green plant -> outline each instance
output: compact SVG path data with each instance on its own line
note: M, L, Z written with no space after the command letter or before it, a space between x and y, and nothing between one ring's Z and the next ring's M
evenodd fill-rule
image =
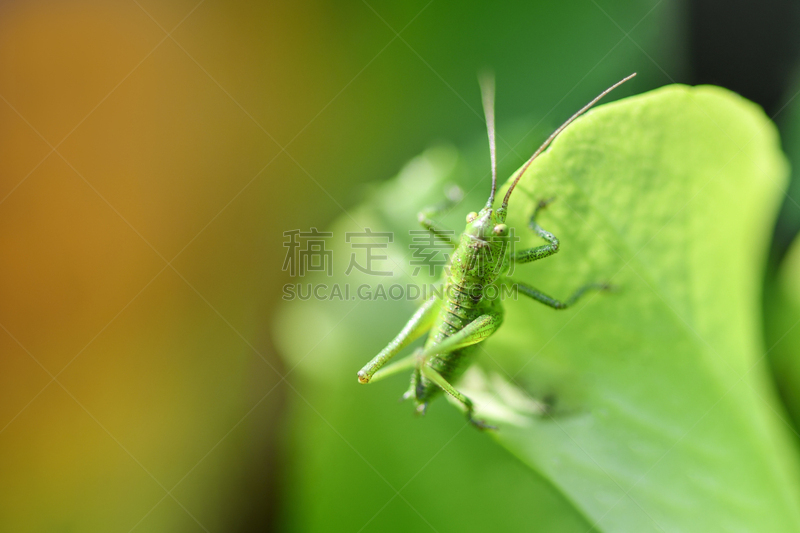
M291 439L295 451L288 520L310 530L352 523L355 515L375 531L407 530L423 519L441 530L488 527L510 530L534 523L544 531L706 531L714 530L787 531L800 527L798 455L779 416L782 409L767 378L760 327L760 283L768 238L787 170L773 125L756 106L720 88L672 86L600 107L571 126L535 163L520 182L507 225L522 229L539 198L559 198L541 218L563 243L559 256L514 273L522 281L564 297L579 282L608 278L620 291L590 298L561 315L529 301L508 301L505 327L485 343L481 366L464 377L461 387L476 402L478 414L501 427L492 437L532 470L527 476L488 445L486 436L466 431L459 412L438 404L425 419L415 420L386 400L405 391L405 378L394 378L367 392L355 384L353 373L403 322L413 304L388 301L338 301L294 302L286 306L277 330L288 367L303 377L294 406L297 421ZM433 202L450 181L471 192L463 202L465 212L483 204L487 163L438 147L413 160L396 179L374 190L363 204L335 223L334 236L366 228L395 232L389 256L398 265L408 256L408 230L418 209ZM388 280L352 273L327 282L385 284ZM342 237L334 257L350 255ZM522 248L532 245L535 237L520 233ZM465 213L457 212L449 222L454 229ZM402 272L387 282L404 281Z

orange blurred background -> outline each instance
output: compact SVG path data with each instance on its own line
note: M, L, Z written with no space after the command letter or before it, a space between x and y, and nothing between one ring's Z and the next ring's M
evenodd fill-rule
M276 436L271 430L281 394L277 389L279 363L265 339L266 305L274 286L264 268L279 272L270 241L278 238L269 226L278 220L265 208L288 192L298 193L295 166L284 157L273 160L302 122L291 107L270 105L257 89L299 61L314 61L299 50L279 51L278 42L288 40L292 19L281 12L269 31L238 33L247 12L232 13L218 4L135 2L5 3L0 10L0 212L2 260L0 431L0 528L4 531L104 531L136 529L143 531L200 530L194 520L216 530L230 528L243 512L240 491L253 483L253 468L261 470L263 494L275 480L268 458ZM271 101L278 101L285 86L277 84ZM261 50L263 54L237 53L236 47ZM295 18L294 24L313 25L314 20Z

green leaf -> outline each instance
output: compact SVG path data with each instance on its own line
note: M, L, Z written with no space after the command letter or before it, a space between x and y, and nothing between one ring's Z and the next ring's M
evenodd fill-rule
M800 106L796 101L782 117L783 145L788 157L793 176L788 186L776 229L772 251L786 252L779 266L774 267L775 273L767 278L766 286L764 328L766 344L772 375L792 425L796 430L800 425L800 360L797 356L800 351L800 240L797 235L800 224ZM798 88L796 83L791 94L796 93Z
M758 310L765 245L787 171L774 127L756 106L720 88L672 86L597 108L568 128L526 173L511 200L509 222L521 238L519 248L541 244L525 228L533 207L541 198L557 198L540 217L540 224L560 238L563 250L553 258L515 268L514 277L561 299L586 282L611 280L616 292L590 295L573 308L559 313L530 300L506 301L505 324L483 346L478 362L458 385L477 402L479 414L501 427L490 435L532 470L527 479L484 446L488 436L464 426L462 415L442 401L434 403L425 419L410 421L411 406L390 401L406 390L406 378L393 378L369 387L357 386L354 372L390 340L414 309L409 301L296 301L286 306L277 331L288 367L302 377L295 408L302 419L293 444L303 447L298 455L310 461L297 484L308 488L318 470L351 453L365 477L385 480L380 490L358 488L337 502L357 501L366 521L390 497L397 516L415 512L436 527L490 528L493 516L508 530L537 524L542 530L657 531L785 531L800 528L797 458L785 426L777 419L774 395L765 377ZM382 186L334 226L334 271L345 271L352 251L343 233L367 228L395 233L387 254L395 275L384 279L357 273L303 279L304 283L389 285L421 280L411 277L409 235L417 210L438 200L446 184L455 181L469 192L461 208L443 220L454 229L461 229L465 212L481 207L488 192L486 148L464 157L446 149L431 150L408 165L397 179ZM318 518L300 518L306 525L338 520L333 509L324 507ZM335 490L335 475L319 486L319 499ZM498 467L496 478L481 470L486 461ZM475 477L481 477L484 492L475 498ZM379 531L392 527L384 514Z
M800 351L800 240L796 239L782 263L777 278L767 286L767 303L765 313L765 333L769 362L782 400L796 430L800 421L800 360L797 356Z
M760 279L771 225L787 171L773 126L755 106L721 89L672 87L602 107L564 134L521 182L529 196L515 204L511 224L520 227L535 197L558 196L559 204L541 222L562 239L565 254L529 269L518 268L519 277L562 296L586 280L609 279L621 292L592 298L568 316L534 308L529 302L509 302L507 324L487 349L532 395L555 394L562 413L503 427L496 439L563 489L601 528L614 531L743 529L779 531L797 529L797 464L783 425L775 418L772 391L766 386L758 317Z

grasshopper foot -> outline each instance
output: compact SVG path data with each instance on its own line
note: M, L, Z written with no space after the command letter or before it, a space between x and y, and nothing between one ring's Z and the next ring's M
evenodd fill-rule
M616 285L612 285L612 284L608 282L598 283L598 290L606 292L619 292L620 288Z
M555 200L555 197L551 197L546 199L541 199L536 206L530 220L531 227L534 227L538 215L542 209L544 209Z
M555 201L555 197L551 197L549 198L540 200L537 206L537 210L543 209L545 208L554 201Z
M468 415L468 419L471 424L480 430L497 430L499 427L491 425L483 421L473 417L471 411Z
M603 292L618 292L619 287L608 282L600 282L596 283L592 283L585 286L583 290L589 290L591 289Z
M468 401L464 402L467 409L467 417L470 423L477 428L481 430L486 430L488 429L495 430L499 429L495 426L492 426L481 420L474 418L474 409L472 401L467 398L465 399Z

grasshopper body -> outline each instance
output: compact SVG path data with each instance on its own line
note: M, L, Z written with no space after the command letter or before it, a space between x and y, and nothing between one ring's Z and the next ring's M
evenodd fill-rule
M428 365L448 382L456 379L468 364L470 357L478 348L472 341L487 337L502 323L503 307L499 298L485 298L486 287L498 283L507 263L508 230L492 209L485 209L479 214L471 213L470 218L445 272L443 300L434 300L434 308L438 307L424 348L432 353L446 340L451 339L477 320L485 321L469 340L470 344L432 357ZM437 394L443 391L441 387L424 376L419 380L415 373L414 396L419 406L424 406Z
M456 243L431 220L437 209L424 210L419 216L420 223L438 238L451 244L454 249L444 275L442 296L434 295L420 307L397 336L374 358L357 373L359 382L368 383L406 369L412 369L411 386L402 398L415 400L418 413L424 413L430 401L443 391L449 394L464 406L469 421L480 429L494 428L474 418L472 401L450 384L466 369L480 342L492 335L502 323L504 311L500 299L488 296L500 294L498 285L514 285L518 292L556 309L566 309L588 290L609 288L604 284L591 284L580 288L567 300L559 301L526 284L514 281L506 275L512 264L532 262L558 252L559 242L555 236L541 228L536 221L538 213L548 202L540 202L531 217L529 227L548 244L512 253L509 248L509 229L505 222L510 196L519 180L536 157L574 120L612 90L636 74L632 74L608 88L559 127L539 148L517 173L499 208L493 208L496 186L496 165L493 104L494 98L494 82L487 77L482 80L483 101L489 137L492 172L492 188L487 204L480 212L467 214L466 228ZM388 366L383 366L405 347L427 332L428 336L424 346L411 355Z

